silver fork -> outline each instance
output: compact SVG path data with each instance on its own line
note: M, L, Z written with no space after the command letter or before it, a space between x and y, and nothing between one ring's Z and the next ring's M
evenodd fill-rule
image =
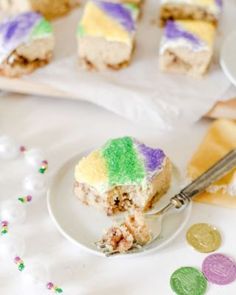
M169 203L162 209L156 212L145 213L145 218L148 225L151 228L153 237L151 241L146 245L144 247L136 246L123 254L130 254L139 252L144 251L159 237L162 229L162 225L163 217L170 213L174 208L174 212L177 212L186 207L192 199L194 197L204 191L213 183L220 179L228 173L234 168L236 168L236 149L234 149L221 159L206 171L183 189L176 195L170 199ZM108 256L120 253L108 253L107 256Z

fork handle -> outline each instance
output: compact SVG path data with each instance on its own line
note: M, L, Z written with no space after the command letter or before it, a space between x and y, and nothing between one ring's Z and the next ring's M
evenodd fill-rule
M171 203L173 204L175 208L180 208L191 200L193 197L206 190L211 184L220 179L228 173L234 168L236 167L236 149L234 149L217 162L205 172L188 185L183 189L176 196L171 199Z

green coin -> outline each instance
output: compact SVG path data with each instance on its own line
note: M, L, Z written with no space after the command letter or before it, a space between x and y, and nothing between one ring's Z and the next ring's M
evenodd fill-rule
M170 281L170 284L173 291L178 295L201 295L205 294L207 287L207 281L203 274L198 270L192 267L182 267L178 269L172 274Z
M190 245L198 251L204 253L208 253L212 252L216 250L220 247L221 243L221 236L218 230L213 226L209 224L203 223L198 223L200 224L195 224L191 226L187 232L186 237L187 240Z

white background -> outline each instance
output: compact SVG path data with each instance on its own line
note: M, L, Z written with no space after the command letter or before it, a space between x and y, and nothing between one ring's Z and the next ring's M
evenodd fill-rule
M205 255L195 252L186 244L184 232L166 248L157 253L143 257L128 259L108 259L90 255L70 243L59 234L48 215L46 205L46 199L42 198L39 202L27 205L28 215L25 225L18 225L14 230L25 237L27 248L24 258L26 266L38 260L48 266L51 274L51 280L63 288L66 295L167 295L173 294L169 286L169 279L174 270L182 266L194 266L200 269ZM184 130L161 135L155 129L144 128L88 103L50 99L39 97L16 96L3 95L0 99L0 134L4 133L11 136L29 148L36 147L43 149L47 154L51 176L62 163L76 153L95 145L99 145L108 138L126 135L132 135L150 145L163 147L170 156L184 172L187 163L202 137L209 123L208 121L200 122ZM208 222L218 227L223 234L223 244L219 251L230 255L236 259L236 233L235 229L236 219L235 210L194 203L193 211L189 225L196 222ZM34 286L28 285L23 281L24 274L17 271L15 264L0 256L0 295L43 295L44 291L38 291ZM26 172L25 164L20 160L9 162L0 162L0 197L1 203L8 198L16 196L20 191L20 181ZM209 284L208 295L235 295L236 282L228 286L222 287Z

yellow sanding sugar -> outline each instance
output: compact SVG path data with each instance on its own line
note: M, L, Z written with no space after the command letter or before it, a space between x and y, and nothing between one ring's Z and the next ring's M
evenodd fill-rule
M203 40L208 46L212 47L214 43L215 36L216 30L214 25L208 22L203 21L199 20L178 20L177 23L181 26L187 31L193 34L201 40Z
M85 182L91 184L89 185L94 185L108 181L107 169L105 160L104 159L101 155L99 151L95 151L85 158L82 159L76 167L75 172L75 179L79 182Z
M88 2L85 9L84 15L80 23L80 25L86 33L87 35L97 37L103 37L107 39L109 41L117 41L127 43L129 44L131 42L131 38L128 32L122 26L103 11L93 2Z
M216 6L217 5L215 0L195 0L196 4L203 6L209 7L210 6Z

